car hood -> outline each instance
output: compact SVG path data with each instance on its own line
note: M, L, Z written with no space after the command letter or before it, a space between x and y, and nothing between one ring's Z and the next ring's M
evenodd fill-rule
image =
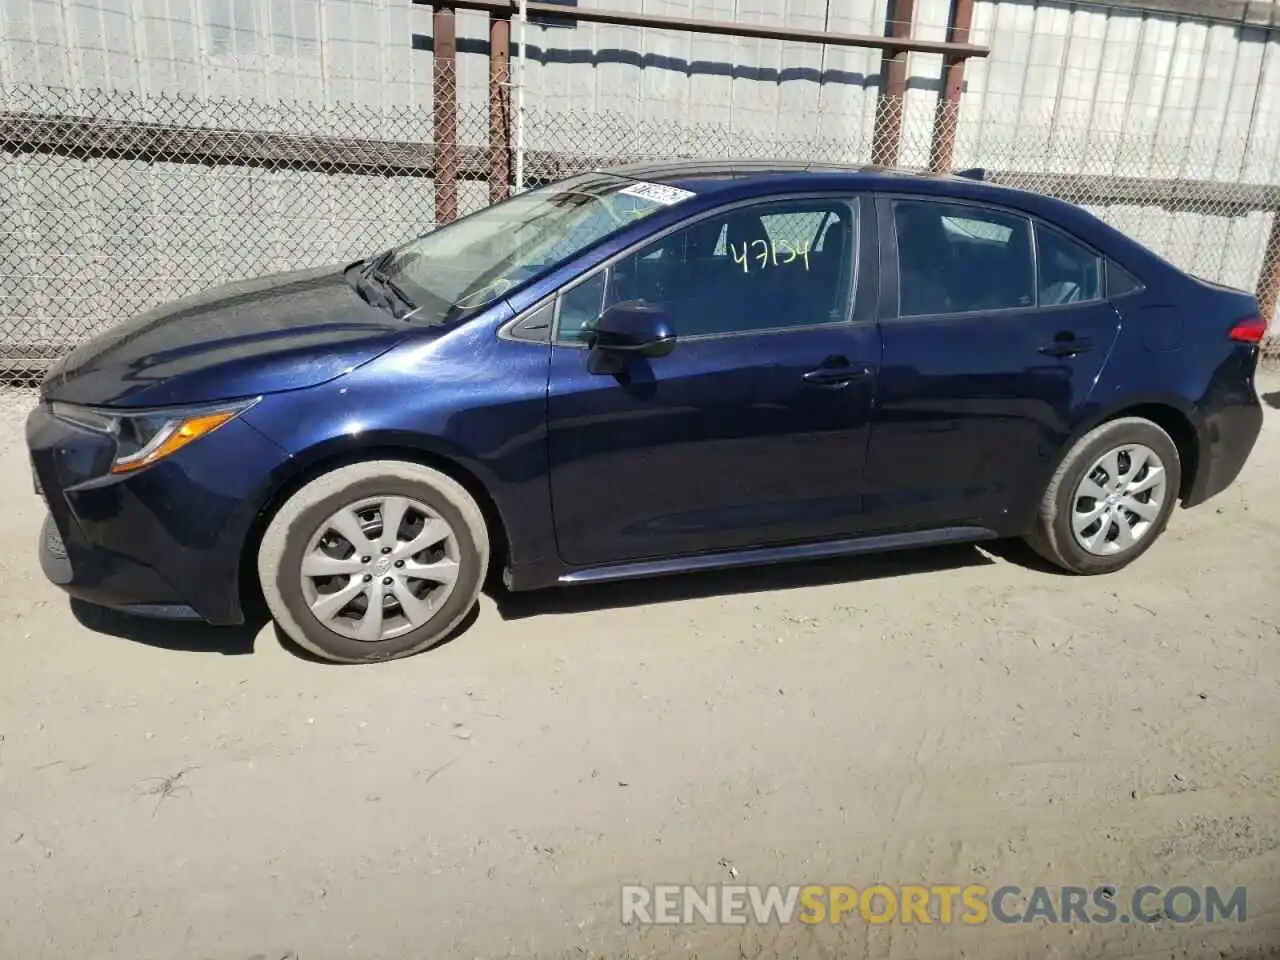
M49 372L40 391L46 399L91 405L144 407L206 402L309 387L331 380L385 352L409 333L406 324L367 304L346 281L341 265L271 275L226 285L158 307L107 330L75 348Z

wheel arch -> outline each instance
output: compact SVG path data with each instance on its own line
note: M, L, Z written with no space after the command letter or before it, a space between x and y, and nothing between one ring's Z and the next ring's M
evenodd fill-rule
M1191 408L1180 401L1164 397L1136 399L1098 413L1083 422L1063 445L1050 470L1051 476L1077 441L1091 431L1106 423L1129 417L1139 417L1150 421L1163 429L1170 437L1178 452L1181 470L1178 499L1183 502L1190 494L1201 466L1200 462L1202 442Z
M256 557L267 527L284 503L309 482L335 469L357 463L375 460L399 460L414 463L440 471L463 486L475 500L481 511L490 537L490 576L504 568L510 558L510 545L507 524L494 496L475 471L444 451L409 442L396 436L368 437L358 446L342 443L326 444L308 451L290 461L294 469L274 477L270 488L262 498L241 549L239 560L239 587L242 606L261 603L261 586L258 581Z

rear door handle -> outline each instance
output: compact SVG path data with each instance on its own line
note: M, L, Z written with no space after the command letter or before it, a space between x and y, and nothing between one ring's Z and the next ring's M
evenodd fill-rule
M1055 340L1039 349L1041 354L1053 357L1069 357L1092 350L1094 346L1093 340L1086 338L1077 338L1071 335L1065 336L1060 336L1055 338Z

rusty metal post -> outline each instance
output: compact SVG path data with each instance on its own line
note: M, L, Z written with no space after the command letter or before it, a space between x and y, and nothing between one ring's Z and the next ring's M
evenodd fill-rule
M490 57L489 66L489 203L495 203L509 196L510 145L509 138L510 18L508 14L490 14L489 27Z
M895 167L899 159L909 54L907 50L886 48L882 54L881 71L881 88L878 96L872 147L872 164ZM914 15L914 0L887 0L886 13L886 36L897 39L910 39Z
M433 84L435 212L437 225L447 224L457 218L458 202L457 174L458 162L457 135L457 51L455 13L451 6L436 5L433 14L434 59Z
M1275 209L1264 255L1262 267L1256 289L1256 294L1262 315L1269 323L1272 336L1275 336L1277 317L1276 305L1280 292L1280 209Z
M942 94L938 100L933 129L930 156L930 169L935 172L948 172L952 169L959 112L959 104L963 89L965 60L961 57L947 56L944 62ZM974 5L973 0L952 0L947 37L949 43L968 44Z

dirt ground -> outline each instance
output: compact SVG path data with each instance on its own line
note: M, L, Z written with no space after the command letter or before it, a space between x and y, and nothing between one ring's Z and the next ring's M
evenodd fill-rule
M469 633L412 660L358 668L323 666L291 655L267 627L256 633L94 620L42 579L34 549L43 507L32 493L20 426L30 394L0 395L0 503L0 870L0 958L201 959L480 957L1171 957L1260 958L1280 944L1280 410L1270 409L1261 442L1239 483L1205 507L1177 513L1163 541L1132 568L1107 578L1056 576L1015 547L939 549L895 556L498 599L487 596ZM865 925L627 926L619 922L622 883L720 883L1117 885L1247 886L1246 922L1138 925Z

